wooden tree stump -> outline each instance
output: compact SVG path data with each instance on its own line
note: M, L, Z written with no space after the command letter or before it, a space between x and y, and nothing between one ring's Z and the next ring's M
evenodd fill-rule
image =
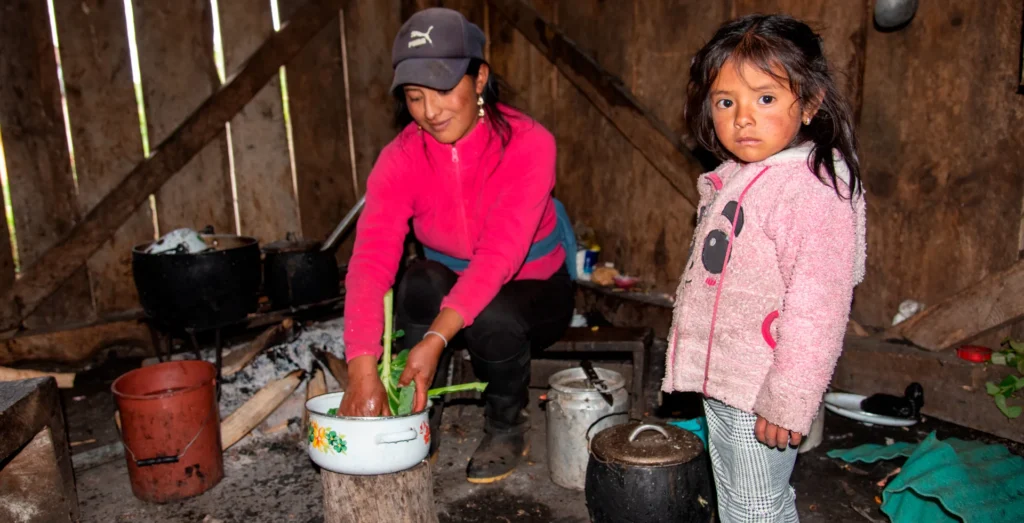
M430 467L426 460L410 469L391 474L364 476L337 474L321 468L321 475L324 492L324 523L360 523L373 521L401 523L438 523L434 501Z

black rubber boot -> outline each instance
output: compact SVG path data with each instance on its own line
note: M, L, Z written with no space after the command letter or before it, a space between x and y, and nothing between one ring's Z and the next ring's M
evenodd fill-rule
M496 363L474 360L474 369L479 378L488 382L488 387L484 394L485 408L484 437L472 456L467 468L467 480L473 483L491 483L499 481L509 476L529 450L526 435L529 428L529 420L525 408L528 402L528 387L530 376L530 356L527 350L522 355L505 362Z
M522 423L508 428L495 427L489 419L485 421L485 434L480 444L473 454L467 468L467 480L472 483L484 484L497 482L509 476L529 451L529 447L526 436L530 424L524 419Z

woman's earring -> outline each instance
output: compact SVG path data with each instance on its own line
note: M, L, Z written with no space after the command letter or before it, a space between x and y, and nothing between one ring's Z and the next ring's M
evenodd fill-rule
M803 124L806 125L810 125L811 121L811 118L809 117L805 117L803 121Z
M479 109L478 110L478 116L482 118L483 117L485 116L484 107L484 100L482 96L483 95L478 95L477 104Z

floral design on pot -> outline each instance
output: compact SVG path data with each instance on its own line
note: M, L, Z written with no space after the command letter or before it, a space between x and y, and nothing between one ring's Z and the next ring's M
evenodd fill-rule
M419 434L422 435L424 442L425 443L429 444L430 440L430 431L429 424L425 421L420 424L419 429Z
M333 451L336 453L347 454L347 444L344 435L339 435L332 429L328 429L311 420L308 431L308 440L312 447L323 453L327 454Z

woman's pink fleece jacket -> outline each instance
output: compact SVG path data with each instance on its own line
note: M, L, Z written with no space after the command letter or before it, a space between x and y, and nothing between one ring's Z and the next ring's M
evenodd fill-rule
M758 163L745 164L729 161L699 178L700 203L690 258L677 291L668 348L663 391L697 391L744 411L755 413L780 426L807 435L841 352L854 288L864 278L866 254L864 196L856 195L853 201L839 198L833 188L819 180L810 168L810 143L781 152ZM848 169L843 161L835 163L842 193L848 197Z
M346 360L367 354L380 358L384 316L383 296L393 285L411 222L416 238L426 246L469 263L440 305L459 312L467 328L494 298L504 284L515 279L548 279L565 263L566 255L561 247L537 259L525 262L531 244L553 232L557 219L551 194L555 184L556 147L553 135L538 122L506 106L500 106L511 128L511 139L504 148L499 134L488 120L483 120L455 144L442 144L411 123L383 149L368 178L365 207L357 224L357 235L346 278L345 331Z

